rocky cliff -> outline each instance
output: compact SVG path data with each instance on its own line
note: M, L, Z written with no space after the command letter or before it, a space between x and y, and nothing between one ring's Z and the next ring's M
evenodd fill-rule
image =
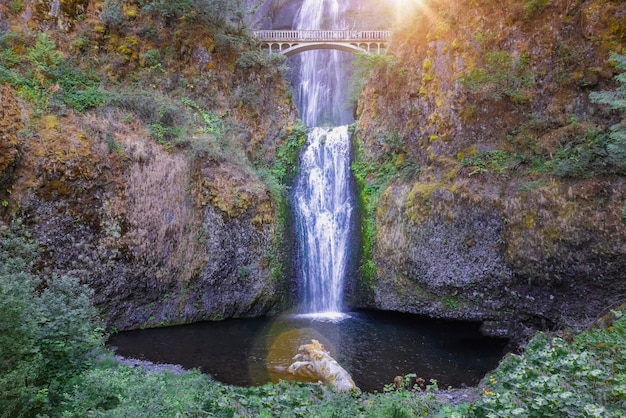
M503 335L521 334L527 329L580 326L626 299L626 224L624 208L626 197L625 145L609 138L609 127L620 123L620 114L589 100L590 92L616 88L613 76L619 72L609 58L611 53L623 53L626 42L626 11L623 2L606 0L566 1L468 1L433 1L416 6L394 31L389 56L375 69L359 101L357 132L365 200L375 235L363 265L366 276L354 298L354 306L418 313L440 317L484 320L487 333Z
M67 2L27 1L0 6L2 57L0 61L0 192L2 222L20 217L42 247L37 272L48 277L64 274L77 277L95 290L95 302L102 311L109 326L124 329L215 319L258 316L281 309L290 303L291 283L285 278L284 191L277 182L285 175L275 168L276 154L291 136L297 116L287 87L280 76L281 59L269 63L232 17L207 16L175 4L154 2L151 8L135 2L85 1Z

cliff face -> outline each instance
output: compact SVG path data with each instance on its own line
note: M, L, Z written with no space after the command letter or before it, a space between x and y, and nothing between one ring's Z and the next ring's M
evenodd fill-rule
M383 166L397 173L380 194L373 217L376 234L372 257L377 269L371 281L363 285L354 305L456 318L486 319L485 331L506 336L529 328L580 325L626 299L626 222L622 213L626 198L626 170L619 157L623 144L615 143L606 135L609 126L620 123L620 115L590 101L589 92L614 88L615 69L609 61L609 52L623 53L626 39L626 16L623 2L602 0L529 2L484 0L453 2L432 1L412 11L393 35L390 53L394 55L373 73L359 101L357 134L366 164ZM377 174L373 169L366 175L366 184L375 183Z
M230 21L201 24L197 19L167 21L164 16L134 3L32 1L10 7L0 5L0 22L7 31L0 40L6 52L0 64L0 112L0 222L20 217L42 246L37 271L44 276L67 274L79 278L95 290L95 303L102 311L108 325L122 329L190 322L199 320L259 316L288 306L292 285L284 274L285 259L283 191L273 179L277 150L285 146L297 118L288 89L279 74L281 62L265 62L256 45ZM82 82L69 85L75 71ZM88 82L98 79L95 89Z

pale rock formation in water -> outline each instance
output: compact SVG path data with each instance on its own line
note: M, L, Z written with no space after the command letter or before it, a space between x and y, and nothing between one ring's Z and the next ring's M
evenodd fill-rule
M333 359L325 348L318 340L312 339L310 344L301 345L294 359L294 363L289 366L288 372L294 375L315 379L318 379L325 384L329 385L337 392L349 392L354 391L361 392L355 384L349 373L343 368L339 364L335 359Z

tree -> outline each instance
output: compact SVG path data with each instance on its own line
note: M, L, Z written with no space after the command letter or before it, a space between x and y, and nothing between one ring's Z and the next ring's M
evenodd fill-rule
M54 391L72 377L88 367L104 344L102 329L98 325L97 313L90 301L92 291L86 286L80 284L77 279L66 277L55 277L45 281L30 272L38 251L38 245L19 222L15 222L9 227L0 225L0 417L33 416L45 410L51 400L59 394Z

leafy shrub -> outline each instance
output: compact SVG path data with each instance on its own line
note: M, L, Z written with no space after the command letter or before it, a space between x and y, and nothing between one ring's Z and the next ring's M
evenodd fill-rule
M296 174L298 158L302 149L306 142L308 129L300 120L295 125L286 131L287 139L278 149L276 153L276 160L271 170L272 174L277 178L280 183L284 184L289 182L294 178Z
M179 19L184 19L211 25L215 28L225 27L232 21L241 25L243 18L243 12L241 6L241 0L183 0L179 1L161 0L142 0L141 3L146 11L154 15L163 17L168 24L172 24Z
M609 105L610 108L620 111L624 119L626 115L626 55L611 54L611 59L615 64L618 69L624 71L614 78L619 84L613 91L591 92L589 97L594 102ZM610 129L608 135L608 140L606 146L607 158L610 164L611 164L623 172L626 171L626 122L622 119L620 123L613 125Z
M543 10L549 5L551 4L552 0L526 0L523 5L524 14L525 18L529 18L539 12Z
M571 344L560 338L550 339L543 334L539 334L530 341L523 355L508 355L487 379L482 398L471 407L472 416L502 417L521 416L527 417L596 416L623 416L622 403L626 396L626 318L618 312L619 319L609 328L586 331L578 335Z
M352 104L356 103L366 83L369 78L372 71L377 70L381 71L386 70L393 71L396 75L401 76L406 74L405 70L401 67L400 62L397 58L391 55L379 54L356 53L352 65L352 73L349 86L349 97Z
M87 109L102 106L108 102L108 94L99 88L99 78L94 72L86 73L81 71L76 63L64 60L54 43L46 33L42 33L37 38L34 45L27 49L25 56L21 57L15 54L10 46L14 40L14 36L4 35L0 37L0 46L8 47L0 56L0 82L7 82L18 89L20 96L34 104L39 110L46 110L52 101L56 100L81 112ZM24 64L24 68L19 68L17 64Z
M137 90L133 91L123 92L109 95L109 103L127 112L133 113L146 125L150 128L151 136L159 142L170 147L182 132L189 120L189 116L184 107L181 106L179 102L172 99L155 91L148 91Z
M282 54L270 53L266 51L256 50L251 50L242 52L235 63L238 69L247 69L262 70L262 73L265 80L271 80L280 75L280 76L285 77L289 71L289 67L286 63L286 59Z
M112 31L118 31L122 30L125 24L125 19L122 4L121 2L114 0L106 0L102 8L100 16L100 20L103 25Z
M66 277L57 277L45 282L30 272L38 247L18 221L8 227L0 225L0 416L32 416L43 410L60 395L56 390L69 378L88 368L97 350L103 347L102 329L97 326L96 311L90 303L91 291L74 279Z
M476 174L482 174L490 172L494 172L498 174L505 174L510 166L512 161L512 156L505 151L501 150L493 150L482 152L470 157L466 157L461 160L460 165L464 167L472 167L472 170L469 174L470 176Z
M534 85L534 78L532 72L528 69L529 65L529 58L528 54L522 54L519 59L514 59L508 52L499 50L489 51L484 54L484 65L474 69L466 73L460 78L460 82L471 92L480 93L494 100L501 100L504 95L515 102L524 102L528 100L523 90Z
M181 98L182 103L188 106L197 111L202 118L204 125L203 129L205 133L213 134L219 137L223 135L224 131L223 123L221 119L213 113L205 110L200 107L197 103L192 100L188 98Z

